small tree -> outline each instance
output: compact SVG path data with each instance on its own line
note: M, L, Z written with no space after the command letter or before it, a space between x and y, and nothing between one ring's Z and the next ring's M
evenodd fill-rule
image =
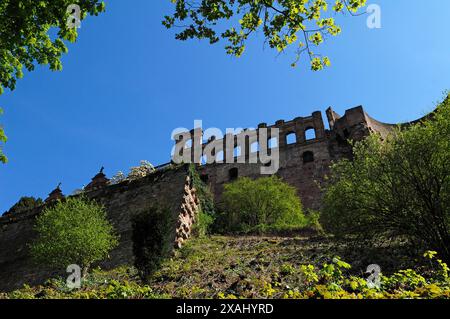
M220 224L223 229L229 231L248 231L268 226L283 227L298 227L305 226L307 222L302 210L302 206L295 189L275 176L253 180L249 178L240 178L235 182L225 185L222 201L223 212L220 217Z
M37 217L35 228L38 234L38 238L30 247L32 255L37 262L49 266L65 268L69 265L76 264L80 266L82 270L83 277L85 277L91 265L108 257L108 253L118 244L118 237L114 234L113 227L107 219L105 209L95 202L84 198L76 198L70 197L63 201L59 201L52 207L46 208L41 215Z
M337 235L355 235L359 237L370 238L381 235L386 238L405 236L415 243L422 244L428 249L438 250L443 257L449 260L450 256L450 95L438 108L431 118L406 128L398 129L384 141L378 136L372 136L354 146L354 161L344 160L333 166L330 184L325 197L322 223L326 229Z

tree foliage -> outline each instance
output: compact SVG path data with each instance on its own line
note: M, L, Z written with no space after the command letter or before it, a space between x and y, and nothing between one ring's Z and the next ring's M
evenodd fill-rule
M35 228L38 234L38 238L30 247L31 253L35 260L41 264L58 268L63 269L72 264L78 264L83 270L83 274L86 274L91 265L108 257L109 251L118 245L118 238L114 233L113 227L107 219L105 211L103 207L93 201L82 198L69 197L64 201L58 201L53 207L49 207L44 210L42 214L37 217Z
M76 4L81 8L80 19L82 20L88 15L97 15L105 10L105 4L99 0L3 0L0 3L0 96L5 88L15 90L17 79L23 78L23 68L29 71L34 71L36 64L48 65L52 71L62 70L61 56L68 51L64 41L75 42L77 38L77 29L67 24L71 12L67 11L69 5ZM0 126L0 143L6 142L6 137L2 128ZM6 162L6 158L0 150L0 161ZM52 35L55 30L57 35Z
M23 77L23 66L29 71L34 70L36 63L45 65L49 65L50 69L55 71L63 68L60 60L63 53L67 53L68 50L63 40L75 42L77 38L77 29L69 27L67 23L70 13L66 9L72 4L80 5L81 13L80 19L84 19L88 14L97 15L105 9L104 2L97 0L41 0L37 1L31 0L5 0L0 3L0 79L1 83L0 92L5 88L14 89L18 78ZM57 30L56 36L49 35L53 28Z
M356 235L360 237L371 238L378 235L390 236L404 236L417 243L438 251L446 259L450 259L450 95L435 111L432 117L406 128L399 128L384 141L378 136L372 136L354 146L354 161L343 160L332 167L331 183L326 193L322 224L330 231L338 235Z
M132 231L133 248L133 252L135 256L135 265L144 280L156 270L157 270L163 260L169 256L173 248L173 228L176 220L167 208L160 209L152 207L142 212L138 213L133 216L132 223L133 233Z
M5 163L7 162L7 158L4 154L2 150L2 143L6 143L7 139L7 136L6 136L2 125L0 125L0 161L1 163ZM0 107L0 115L2 115L3 111Z
M174 3L175 9L174 15L166 16L163 24L168 28L178 27L183 30L176 34L176 39L183 40L196 38L209 40L211 44L218 42L221 38L229 41L225 48L227 53L239 57L244 53L246 43L251 35L262 29L266 44L281 53L289 47L294 47L296 53L295 62L291 65L295 66L302 53L306 53L309 58L312 70L320 70L330 65L330 59L317 53L316 48L322 44L327 37L336 36L341 32L341 28L337 25L333 16L326 12L337 13L342 13L346 11L353 15L366 4L366 0L226 0L203 0L199 1L183 0L170 0Z
M267 226L305 226L306 219L302 211L302 206L294 188L284 182L279 177L273 176L254 180L245 177L241 178L230 184L226 184L222 199L222 204L223 212L220 217L221 221L221 226L227 231L250 231Z

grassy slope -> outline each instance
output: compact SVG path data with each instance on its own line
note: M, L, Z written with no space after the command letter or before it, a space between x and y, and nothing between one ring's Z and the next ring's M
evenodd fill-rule
M300 263L308 263L323 256L329 245L299 238L259 237L225 237L215 236L210 238L196 239L190 242L171 259L163 264L161 270L155 273L151 280L151 284L155 290L176 297L202 298L209 297L217 297L220 293L244 297L266 297L260 290L264 290L264 286L271 282L278 273L284 268L295 267Z
M295 287L302 289L304 279L299 270L301 265L310 264L320 267L324 263L330 262L334 257L338 256L349 262L353 267L347 272L362 276L369 264L376 263L381 265L385 273L390 273L395 269L410 267L404 257L404 249L384 247L369 251L363 248L350 247L346 244L334 242L324 237L265 237L249 236L243 237L213 236L209 238L201 238L193 239L172 258L164 263L159 271L154 274L151 279L151 285L155 291L175 297L184 298L207 298L224 296L231 297L259 298L272 297L282 297L286 290ZM279 291L268 295L267 290L268 285L280 287Z
M300 272L301 265L307 264L320 265L331 261L334 256L339 255L352 264L352 270L344 270L360 276L368 264L355 249L335 244L325 238L291 237L237 237L211 236L213 237L191 239L184 248L175 252L174 256L164 262L159 270L144 284L140 281L134 268L122 267L107 272L99 270L94 271L84 283L82 289L70 292L66 287L63 280L51 280L46 285L37 287L26 287L13 293L0 295L0 298L146 298L231 298L237 297L254 298L306 297L296 293L305 289L305 276ZM388 260L394 260L398 265L399 259L394 255L389 257L385 251L372 252L372 256L379 254L384 262L383 266L389 264ZM345 295L340 297L359 297L352 292L351 296ZM322 284L320 279L317 283L320 289ZM339 297L340 295L330 295L327 297ZM316 293L307 296L316 297Z

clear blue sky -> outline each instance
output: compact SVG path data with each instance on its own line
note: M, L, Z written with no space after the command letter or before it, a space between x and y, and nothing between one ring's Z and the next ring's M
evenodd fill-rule
M305 67L291 68L292 55L280 56L263 46L260 38L250 44L243 58L237 59L226 55L221 44L214 46L199 41L179 42L161 24L162 17L171 12L170 0L141 0L129 1L109 0L106 14L84 20L77 43L70 46L70 53L63 58L64 70L55 74L44 67L40 67L18 82L17 89L0 97L0 104L6 110L0 121L5 126L9 140L4 149L11 161L6 165L0 165L0 213L6 210L23 195L45 197L61 180L64 193L69 194L75 189L87 184L103 164L109 177L119 170L126 171L144 158L156 165L169 161L172 144L170 134L175 127L192 127L194 119L202 119L205 127L250 127L262 122L273 123L279 119L290 119L332 106L339 113L358 105L363 105L368 113L380 121L395 123L415 119L432 109L444 90L450 89L450 54L449 27L450 0L417 1L403 0L377 0L368 2L382 5L382 30L371 30L366 27L366 17L342 17L338 20L343 28L342 35L329 41L320 51L332 58L332 68L314 74Z

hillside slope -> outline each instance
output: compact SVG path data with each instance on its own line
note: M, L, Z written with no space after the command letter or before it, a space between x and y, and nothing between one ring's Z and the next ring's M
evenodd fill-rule
M122 267L109 271L96 270L84 281L81 289L69 291L63 280L50 279L46 285L37 287L27 287L9 294L0 294L0 298L238 298L418 298L450 298L449 278L443 278L443 272L439 270L433 273L434 279L427 279L412 270L398 272L389 278L385 278L383 289L368 289L363 274L367 265L358 251L353 248L335 244L326 238L311 237L259 237L253 236L239 237L214 236L190 240L186 246L175 252L171 258L163 262L159 270L151 276L146 284L142 283L134 267ZM394 262L399 266L399 259L390 248L371 255L379 255L382 268L392 266ZM351 269L344 261L352 263ZM346 256L341 260L335 256ZM392 252L391 257L386 251Z

